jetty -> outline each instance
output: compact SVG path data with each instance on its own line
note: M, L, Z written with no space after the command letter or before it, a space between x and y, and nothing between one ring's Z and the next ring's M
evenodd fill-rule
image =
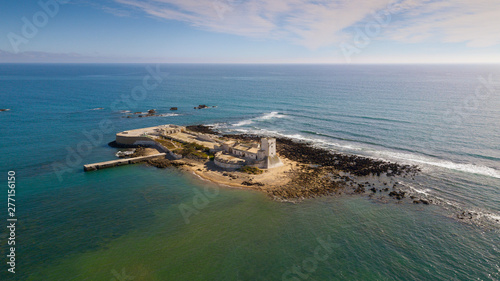
M157 158L163 157L164 158L166 157L166 153L161 153L157 154L153 155L136 157L134 158L120 159L115 160L96 163L84 165L84 171L93 171L108 168L125 165L138 163L152 159Z

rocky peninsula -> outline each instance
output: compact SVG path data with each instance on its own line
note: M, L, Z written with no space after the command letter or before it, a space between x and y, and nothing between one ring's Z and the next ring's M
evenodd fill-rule
M257 190L266 193L275 200L291 202L297 202L307 198L345 194L365 194L375 199L385 201L392 199L399 201L404 199L409 200L416 204L430 204L428 200L403 191L398 179L414 177L421 170L416 166L406 165L355 155L340 153L318 147L309 142L299 141L287 138L276 137L276 151L284 165L270 169L260 169L246 166L239 169L224 169L214 164L212 150L202 145L187 142L181 143L172 139L155 139L159 142L173 150L175 154L183 157L164 159L152 159L147 161L148 165L160 168L175 167L187 172L195 174L202 178L215 183L233 187ZM236 141L246 143L256 143L265 136L242 134L223 134L209 126L199 125L184 127L189 133L209 136L225 141Z

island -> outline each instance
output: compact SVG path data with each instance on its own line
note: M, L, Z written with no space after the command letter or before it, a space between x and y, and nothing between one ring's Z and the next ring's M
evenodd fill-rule
M371 197L401 199L407 198L416 204L430 204L429 200L412 195L406 196L407 192L402 190L398 179L415 176L420 170L417 166L405 165L362 156L345 154L318 147L311 143L282 137L241 134L223 134L209 126L202 125L182 126L168 124L158 126L124 131L116 134L116 139L108 145L116 148L129 150L129 153L119 152L121 159L107 162L85 165L84 170L89 171L116 166L143 162L159 168L175 167L183 171L194 174L208 181L226 186L263 191L276 200L291 202L296 202L308 198L330 195L351 194L367 194Z

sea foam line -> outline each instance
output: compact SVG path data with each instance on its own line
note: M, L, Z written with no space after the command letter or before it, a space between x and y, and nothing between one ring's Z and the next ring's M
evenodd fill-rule
M165 114L161 114L157 116L159 117L169 117L178 116L181 114L172 113L169 113Z
M385 151L370 150L359 147L348 145L343 145L322 140L315 140L298 135L283 135L287 137L314 142L315 143L324 144L335 147L353 150L363 151L378 157L384 160L397 159L414 164L420 164L444 168L473 174L477 174L496 178L500 178L500 171L490 167L473 164L465 164L444 160L435 160L431 158L408 153L404 153Z
M278 113L280 112L273 111L273 112L263 114L262 116L257 117L245 120L243 120L234 124L232 124L233 127L237 127L249 125L255 122L256 121L260 121L269 120L275 118L283 118L287 116L283 114Z
M497 178L500 178L500 171L490 167L474 164L470 164L456 163L451 161L435 159L408 153L404 153L369 149L351 145L345 145L320 139L316 139L305 137L299 134L285 134L274 131L270 131L265 129L256 129L252 130L238 129L236 131L245 133L262 134L267 134L289 138L304 141L308 141L320 146L326 146L339 149L347 149L353 151L362 151L368 154L372 154L371 157L377 158L383 160L401 160L404 162L411 164L421 164L425 166L430 166L444 168L457 171ZM370 157L370 155L362 155L366 156Z
M500 178L500 171L490 167L480 165L472 164L456 163L451 161L443 160L435 160L430 158L412 154L384 151L378 151L377 154L379 155L411 162L421 164L454 170L468 173L477 174L488 176L496 178Z

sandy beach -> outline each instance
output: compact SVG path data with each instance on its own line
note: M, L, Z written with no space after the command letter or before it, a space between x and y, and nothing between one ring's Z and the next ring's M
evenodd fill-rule
M204 163L190 159L176 160L188 164L181 167L181 170L196 174L200 177L214 183L233 187L244 188L259 190L270 190L290 183L292 176L302 164L282 157L283 166L267 170L263 170L263 173L258 175L245 173L237 171L231 171L225 170L215 165L211 160Z

